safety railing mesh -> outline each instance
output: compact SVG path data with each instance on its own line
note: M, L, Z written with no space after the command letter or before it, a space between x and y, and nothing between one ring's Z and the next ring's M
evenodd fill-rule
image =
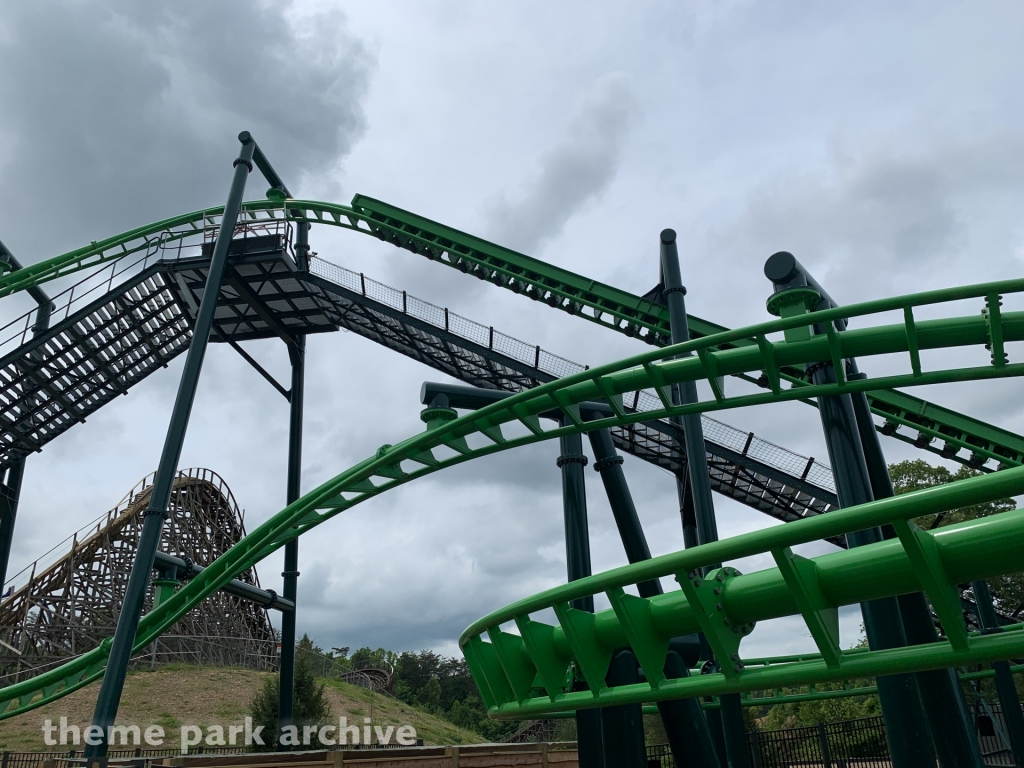
M318 257L310 259L310 270L316 275L403 313L516 360L549 375L560 378L586 370L584 366L512 337L440 307ZM801 455L705 415L702 419L705 438L709 441L806 481L810 484L834 493L835 489L832 473L828 465ZM644 390L624 405L642 412L660 408L662 403L654 392Z

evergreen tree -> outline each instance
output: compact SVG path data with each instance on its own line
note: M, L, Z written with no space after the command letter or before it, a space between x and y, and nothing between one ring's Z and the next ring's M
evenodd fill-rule
M298 738L302 738L302 727L306 725L321 725L326 723L331 715L323 683L318 681L314 662L316 647L305 633L297 646L293 695L293 723L298 727ZM254 745L254 749L261 751L272 751L278 748L277 739L278 735L280 676L276 675L266 678L250 704L254 726L264 726L262 735L264 746ZM315 735L309 746L315 748L322 746Z
M980 475L979 471L961 465L955 473L942 466L934 466L922 459L893 463L889 468L895 492L900 494ZM980 518L1006 511L1016 509L1016 502L1010 498L959 508L943 513L918 518L915 522L923 528L929 529ZM997 609L1008 615L1018 614L1024 607L1024 574L1016 573L996 577L988 580Z

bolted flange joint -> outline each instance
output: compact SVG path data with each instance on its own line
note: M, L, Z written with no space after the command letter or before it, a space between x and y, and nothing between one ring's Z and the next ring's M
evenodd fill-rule
M578 463L585 467L588 463L588 460L586 456L581 454L568 454L559 456L556 461L556 465L560 468L565 464L569 464Z
M599 460L594 463L593 468L595 471L600 472L609 467L615 465L621 465L624 461L623 457L619 455L611 456Z

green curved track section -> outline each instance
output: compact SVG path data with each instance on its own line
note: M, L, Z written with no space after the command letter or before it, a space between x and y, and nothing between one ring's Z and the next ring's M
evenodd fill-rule
M463 634L460 643L492 717L511 719L541 716L551 712L804 685L994 661L1024 655L1024 625L996 634L967 633L955 585L1024 569L1024 510L926 532L907 522L914 517L1024 493L1024 468L1015 468L991 475L872 503L706 545L582 579L513 604L478 621ZM926 592L942 622L945 639L937 643L884 650L845 652L839 647L838 607L921 590ZM747 667L740 652L742 640L755 630L756 622L792 615L802 615L820 651L820 658ZM671 637L702 631L717 658L724 661L721 672L668 680L662 672ZM893 525L900 538L812 559L795 556L793 546L880 525ZM612 688L604 682L614 650L629 647L636 655L648 682ZM779 567L745 575L725 566L700 575L707 566L769 552ZM624 589L649 579L672 576L682 588L648 600L628 594ZM606 594L613 608L592 614L570 608L570 601L596 594ZM535 621L531 615L553 609L557 626ZM585 679L591 690L573 691L573 679ZM501 630L510 623L518 627L519 635Z
M564 435L645 420L873 388L1013 376L1024 374L1024 365L1010 365L1000 354L992 365L955 366L952 354L927 356L951 364L923 370L920 351L991 347L1001 351L1007 343L1024 339L1024 313L1001 313L994 322L976 314L913 322L914 309L929 305L933 314L945 303L1024 291L1024 279L889 299L774 321L695 340L598 367L523 392L460 418L454 410L429 408L421 413L427 431L388 447L313 490L252 531L185 586L149 612L140 623L134 648L138 653L208 595L291 540L341 512L412 480L469 460ZM772 550L930 512L1024 493L1024 468L1013 468L983 477L867 505L706 546L579 582L518 604L479 623L463 639L493 715L518 718L534 712L602 705L608 700L552 690L542 697L510 698L510 691L521 691L528 669L513 661L515 684L504 690L492 664L474 653L489 646L479 636L536 609L559 603L572 594L606 590L754 552ZM829 556L828 565L856 579L878 550L894 561L895 585L908 591L926 590L944 618L951 618L955 583L1023 568L1024 549L999 543L1014 540L1024 531L1023 511L928 534L901 526L901 541ZM30 680L0 689L0 718L10 717L61 697L102 675L109 647L105 645ZM836 362L847 356L867 357L904 352L910 373L790 390L778 388L777 366ZM952 649L927 646L882 652L902 664L942 666L1024 654L1024 631L969 638L951 634ZM724 374L766 370L774 383L768 391L728 397L716 389L712 400L674 407L666 394L670 385L687 380L713 380ZM871 317L897 310L905 321L792 342L769 340L768 336L844 317ZM801 587L776 602L792 610L797 601L808 617L829 611L808 567L794 559L789 566ZM697 682L713 691L757 688L784 666L768 665L766 673L747 683L754 671ZM663 406L652 411L626 413L622 407L623 396L646 388L658 392ZM609 691L606 695L647 700L671 693L678 681L662 681L656 690ZM554 663L561 664L566 646L557 643L557 628L552 628L551 660L542 676L546 684L557 684ZM826 661L806 662L799 679L832 679L836 673ZM613 415L583 422L580 405L591 400L607 403ZM857 659L875 659L874 652L846 660L843 674L876 674ZM687 617L687 596L678 593L666 596ZM729 349L722 346L740 338L755 338L756 346ZM986 536L983 548L961 544L976 532ZM594 668L583 650L575 663L591 675ZM617 615L605 613L596 626L616 626ZM541 415L559 412L565 422L541 421ZM923 585L905 565L908 557L920 571ZM828 645L821 646L824 659L829 659Z
M670 337L668 307L519 253L372 198L356 195L350 206L312 201L253 201L243 204L242 221L252 223L288 220L301 220L359 231L499 286L584 318L603 327L659 345L667 344ZM867 393L871 410L894 428L886 433L945 457L964 463L970 461L957 452L966 451L977 458L1012 467L1024 463L1024 437L899 391L883 388ZM186 238L218 225L222 208L209 208L146 225L7 274L0 274L0 297L85 269ZM694 337L719 335L728 329L689 314L689 330ZM780 379L795 387L804 386L799 374L788 368L780 372ZM721 343L723 348L756 344L752 338L734 337ZM755 373L738 375L751 382L758 379ZM916 436L895 430L899 427L911 430Z
M356 194L350 206L305 200L265 200L244 202L240 221L252 223L289 220L331 225L371 235L445 265L612 329L657 345L667 344L670 333L666 306L519 253L366 196ZM947 450L954 449L953 459L967 463L960 451L1007 466L1024 464L1024 437L899 391L883 387L867 394L872 411L893 426L893 436L948 457ZM219 224L222 208L212 208L177 216L100 241L12 273L0 274L0 297L82 270L194 235ZM690 314L688 327L694 337L719 336L728 329ZM719 345L723 349L756 345L756 339L733 335ZM777 375L792 387L805 386L798 373L785 366ZM757 381L759 372L735 374L749 381ZM899 426L913 431L918 437L894 430ZM941 440L942 448L932 444Z

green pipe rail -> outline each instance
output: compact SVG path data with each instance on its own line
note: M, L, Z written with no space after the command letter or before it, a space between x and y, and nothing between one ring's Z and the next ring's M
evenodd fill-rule
M986 662L1024 655L1024 631L982 635L966 631L955 588L971 572L987 578L1024 569L1024 552L1018 543L1024 532L1024 509L926 532L907 522L913 517L1024 492L1024 468L1015 468L992 475L870 503L764 531L758 531L582 579L519 602L479 620L459 640L492 718L538 717L548 712L803 685ZM926 591L942 621L945 639L937 643L847 654L838 645L838 607L921 590ZM739 653L742 639L752 632L757 622L789 615L802 615L821 654L820 659L747 667ZM671 637L703 631L722 670L694 677L667 680L662 672ZM886 524L894 525L900 538L808 560L795 555L791 548L823 538ZM610 687L604 683L612 651L630 646L646 675L646 683ZM700 575L704 566L769 552L780 567L744 575L727 566ZM674 575L682 590L646 599L624 593L625 586ZM569 601L604 592L613 608L594 614L573 610ZM531 615L553 608L558 627L532 620ZM587 682L591 690L572 691L576 676ZM519 628L518 636L500 629L511 622Z
M1024 292L1022 279L886 299L779 320L698 339L590 369L517 394L461 417L451 408L427 408L420 414L428 430L395 445L383 445L376 454L315 488L255 529L141 620L133 648L138 654L207 596L290 541L341 512L405 483L472 459L553 438L655 418L884 387L1020 376L1024 365L1007 363L1003 352L1007 343L1024 339L1024 313L996 313L914 322L914 308L980 298L991 308L1001 294ZM746 592L747 598L727 598L727 614L735 627L761 617L758 582L779 595L774 610L802 611L813 625L825 660L704 676L708 681L660 681L657 686L598 694L646 702L677 689L683 695L758 689L877 674L894 668L913 670L1024 656L1024 631L977 636L956 629L952 608L963 623L954 584L1022 569L1024 550L1012 545L1024 527L1024 510L923 534L899 520L1024 493L1024 467L1018 467L723 541L575 582L479 621L463 639L471 655L490 646L479 639L480 633L574 595L612 590L621 606L631 601L614 591L625 585L757 552L770 551L896 520L902 539L808 561L780 555L783 568L796 587L789 591L776 572L744 577L723 573L732 595ZM828 644L830 602L869 599L858 586L817 588L825 572L842 574L841 582L862 582L880 593L926 589L953 642L846 656ZM110 644L108 639L101 646L37 677L0 689L0 719L8 718L59 698L102 676ZM910 373L788 390L779 386L778 366L836 362L847 356L868 357L902 351L907 354ZM587 692L559 694L554 666L543 667L556 699L529 696L521 703L501 687L495 666L476 655L472 663L494 716L517 717L557 709L602 706L608 699ZM767 392L727 397L713 383L714 399L673 407L667 391L670 384L765 369L773 384ZM835 333L798 342L770 341L767 335L842 318L863 317L899 309L905 322ZM705 629L683 592L661 596L657 611L663 624L649 624L652 632ZM997 353L989 366L952 366L952 355L934 356L945 367L924 371L920 351L989 346ZM638 414L623 411L622 395L654 388L663 408ZM613 612L595 619L595 635L616 644L628 638ZM595 400L608 402L610 415L583 422L579 404ZM573 615L563 612L569 627L583 627L572 639L589 649L587 629ZM649 679L659 681L644 641L638 641ZM549 661L560 664L568 645L551 644ZM734 340L753 337L759 342L754 347L723 348ZM540 414L561 410L564 422L541 421ZM587 676L597 682L595 667L584 649ZM519 667L514 688L522 691L527 671ZM683 580L691 597L704 588ZM639 617L628 632L645 632ZM889 572L891 582L871 575ZM493 684L503 695L488 693Z
M742 707L769 706L778 706L804 702L868 696L877 693L877 685L851 685L844 681L839 681L844 683L844 687L837 689L816 689L813 683L806 686L809 690L801 692L787 691L779 688L768 694L757 691L744 691L739 695ZM993 678L996 672L991 669L983 669L972 672L959 672L958 677L962 682L967 681ZM547 713L544 719L566 719L574 717L576 711L570 710ZM715 696L700 701L701 708L707 710L720 709L720 702ZM643 705L644 714L656 715L660 712L655 705ZM1024 664L1011 666L1011 671L1016 674L1024 672ZM700 669L690 669L691 676L700 674ZM852 649L846 653L856 653L863 649ZM752 666L751 660L745 660L745 666Z
M670 337L667 306L576 274L373 199L356 194L351 206L304 200L260 200L243 203L242 222L299 221L336 226L367 234L484 280L655 345L665 345ZM867 393L872 412L885 419L882 432L964 464L994 460L1005 467L1024 464L1024 437L899 391L886 387ZM218 207L184 214L113 236L13 272L1 273L11 265L0 264L0 297L158 245L171 243L218 226L222 208ZM781 380L796 388L805 386L796 368L782 365L775 377L756 371L728 374L774 386ZM693 337L719 336L728 329L690 315L687 320ZM757 339L737 334L722 340L715 350L757 346ZM805 390L799 399L809 403L813 395ZM896 431L902 426L914 431L916 437ZM968 459L958 454L962 449L970 453Z

